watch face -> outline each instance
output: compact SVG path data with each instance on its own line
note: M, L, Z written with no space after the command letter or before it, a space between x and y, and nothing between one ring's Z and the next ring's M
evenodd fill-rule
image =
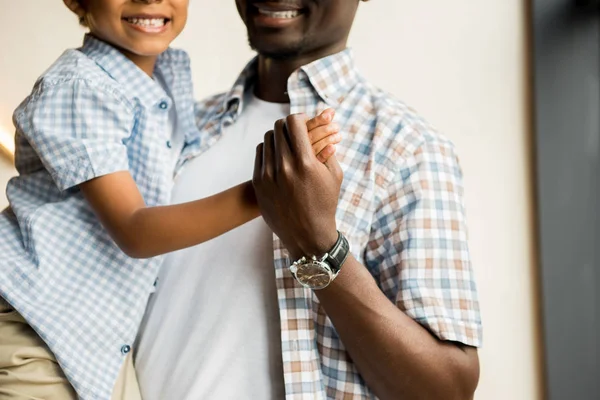
M297 265L294 273L298 282L307 287L313 289L322 289L328 286L332 280L332 273L326 264L316 261L311 261L304 264Z

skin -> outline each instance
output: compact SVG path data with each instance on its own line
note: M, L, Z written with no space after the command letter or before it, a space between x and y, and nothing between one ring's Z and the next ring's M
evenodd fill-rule
M260 215L250 181L210 197L182 204L158 207L147 207L141 194L129 172L122 171L93 179L80 185L80 189L101 222L118 246L128 255L135 258L147 258L189 247L214 238ZM73 0L65 0L65 4L89 27L91 34L113 45L142 70L152 76L157 57L164 51L183 29L187 16L188 0L84 0L80 2ZM333 145L341 140L337 124L333 123L334 110L326 110L318 116L303 122L308 129L307 137L314 145L314 151L324 161L335 152ZM148 15L165 17L170 21L161 32L144 32L132 26L125 18Z
M291 24L280 28L275 28L267 26L258 19L259 14L257 6L266 3L263 1L237 0L236 5L239 13L247 28L248 36L251 47L259 53L259 77L255 91L256 96L267 101L278 102L289 102L287 95L287 79L293 71L308 63L338 52L346 48L346 43L358 6L358 1L346 0L307 0L303 1L293 0L282 2L270 2L265 4L275 7L281 6L281 3L296 5L302 8L303 15Z
M85 26L89 28L91 34L104 41L112 44L150 76L152 76L157 57L168 48L171 43L182 31L187 21L189 0L97 0L64 0L65 4L78 16ZM169 19L163 32L151 33L139 31L131 24L125 20L126 18L146 15L163 17Z
M405 314L383 294L366 268L350 255L336 279L329 287L315 292L333 323L354 363L370 388L381 399L472 399L480 376L477 349L457 343L441 341ZM343 175L335 157L330 158L325 164L318 162L310 148L303 116L295 115L277 122L273 131L267 132L263 144L258 145L253 181L259 207L265 220L296 259L306 255L321 255L328 251L337 239L335 215ZM261 26L255 6L265 6L263 1L237 0L236 4L241 17L247 27L250 43L259 52L259 70L256 86L256 95L268 101L290 101L285 94L288 76L301 66L344 49L359 2L347 0L289 0L273 3L279 7L299 6L303 11L302 15L281 27Z

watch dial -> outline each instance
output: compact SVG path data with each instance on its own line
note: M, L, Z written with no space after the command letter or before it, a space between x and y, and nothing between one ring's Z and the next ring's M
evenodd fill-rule
M319 263L312 263L302 264L304 265L298 266L296 273L296 277L299 282L304 285L310 288L315 289L320 289L324 288L330 284L331 280L331 273Z

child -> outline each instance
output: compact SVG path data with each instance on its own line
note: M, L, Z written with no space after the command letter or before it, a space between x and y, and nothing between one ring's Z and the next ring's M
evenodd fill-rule
M16 139L16 163L20 176L10 181L7 190L12 210L0 214L0 398L89 399L123 399L140 398L131 361L131 348L161 261L159 255L204 242L259 216L250 181L203 200L168 206L173 177L203 141L195 126L189 60L184 52L168 48L186 24L188 0L141 1L136 0L64 0L90 30L81 49L66 51L38 81L29 97L15 110ZM333 154L332 145L340 141L329 110L306 122L315 152L324 160Z

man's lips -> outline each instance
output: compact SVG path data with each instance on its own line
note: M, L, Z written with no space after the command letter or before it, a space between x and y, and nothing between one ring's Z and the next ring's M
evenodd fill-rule
M274 11L261 9L259 7L259 14L270 18L287 19L292 19L297 17L301 15L301 12L297 10L278 11Z
M299 11L304 8L302 4L297 2L276 2L270 1L272 2L266 1L268 2L257 2L253 3L253 6L259 9L276 12L279 11Z
M288 25L300 17L304 12L304 8L300 5L296 3L282 2L260 2L258 3L254 3L252 9L256 11L252 12L252 13L257 24L266 27L283 27Z

